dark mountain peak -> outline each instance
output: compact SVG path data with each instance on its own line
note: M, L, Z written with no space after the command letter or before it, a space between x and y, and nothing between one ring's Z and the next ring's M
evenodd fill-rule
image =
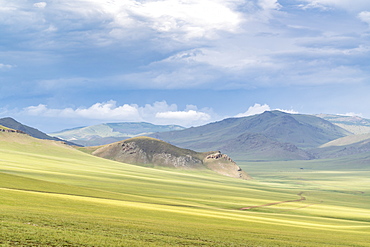
M256 116L257 118L264 119L269 119L274 118L279 115L280 115L278 111L266 111L262 113L257 115L253 115Z
M7 127L6 125L18 126L22 126L22 124L14 119L10 117L3 117L5 118L1 118L0 121L2 124L3 125Z
M276 116L282 112L279 111L266 111L261 114L258 115L260 116Z
M277 117L280 116L288 116L293 115L293 114L278 110L274 110L270 111L266 111L258 115L263 116Z
M28 134L34 137L36 137L32 135L38 134L41 136L47 135L43 133L34 128L24 125L14 119L10 117L0 118L0 124L6 127L11 128L17 130L23 131ZM39 138L42 139L47 139L45 138ZM38 138L37 136L36 138Z
M76 145L75 143L69 142L63 140L55 137L52 137L42 132L37 129L30 127L21 123L10 117L0 118L0 125L22 132L23 132L35 138L42 139L58 141L62 141L70 145Z

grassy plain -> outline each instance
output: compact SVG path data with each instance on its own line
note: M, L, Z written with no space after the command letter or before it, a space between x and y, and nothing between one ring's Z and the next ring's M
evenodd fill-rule
M336 171L334 161L328 169L317 163L238 163L255 178L247 181L220 176L210 171L183 171L167 169L155 169L130 165L98 158L55 142L36 140L25 135L10 133L0 133L0 246L7 246L370 246L370 185L368 181L370 169L347 170L343 167ZM300 199L300 192L306 200L276 204L245 210L239 208ZM322 169L313 170L316 166Z

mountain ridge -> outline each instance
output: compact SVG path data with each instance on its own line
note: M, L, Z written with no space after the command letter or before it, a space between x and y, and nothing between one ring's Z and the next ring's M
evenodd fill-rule
M205 125L177 131L157 133L149 136L166 141L183 148L188 148L199 151L214 150L220 150L236 156L247 156L247 158L287 160L298 159L310 159L315 158L307 151L328 142L351 134L351 133L321 118L315 116L299 114L291 114L278 111L267 111L261 114L239 118L230 118ZM254 147L265 145L269 146L264 153L261 150L259 157L249 157L248 152L254 152L251 148L252 143L247 140L254 137ZM269 153L274 152L282 157L273 157Z

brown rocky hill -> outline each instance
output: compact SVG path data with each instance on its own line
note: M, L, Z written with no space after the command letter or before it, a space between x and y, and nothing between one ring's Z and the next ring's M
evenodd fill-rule
M200 153L187 149L182 149L160 140L154 138L144 137L137 137L98 147L87 147L83 149L92 153L93 155L121 162L137 165L156 167L166 167L191 170L194 169L209 169L226 176L244 179L250 179L249 175L242 170L230 157L217 151Z

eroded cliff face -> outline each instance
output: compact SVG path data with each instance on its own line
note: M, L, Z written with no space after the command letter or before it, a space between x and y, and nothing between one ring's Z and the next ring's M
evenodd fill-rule
M182 169L209 169L226 176L244 179L251 179L228 155L218 152L198 153L191 150L179 148L167 143L151 138L140 137L126 140L101 147L94 151L92 154L97 156L122 162L131 164L149 166L158 166Z
M121 142L119 143L115 143L103 146L92 153L93 155L98 156L104 158L115 160L121 162L132 164L147 164L151 163L145 152L137 146L135 142L125 143L126 142Z
M189 155L181 156L177 157L171 154L165 153L157 153L159 154L154 154L152 160L153 164L154 164L158 166L165 166L178 168L185 169L192 169L201 168L202 166L202 161L196 158Z
M218 151L214 153L207 155L203 161L206 166L210 169L220 174L231 177L245 179L251 179L251 177L240 168L229 156Z

